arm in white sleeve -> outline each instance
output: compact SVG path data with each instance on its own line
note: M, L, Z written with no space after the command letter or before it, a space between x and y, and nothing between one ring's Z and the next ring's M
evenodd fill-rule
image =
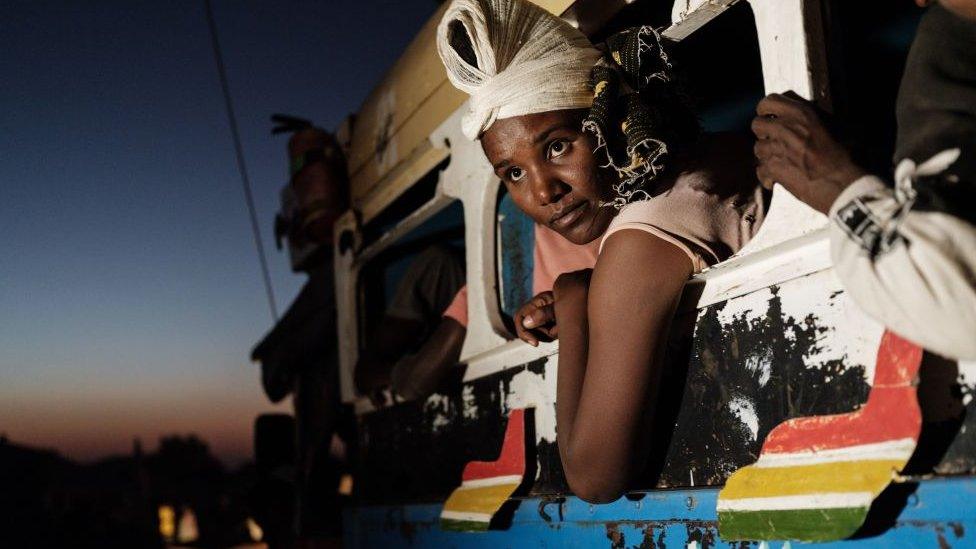
M976 227L944 212L911 210L911 200L897 200L894 191L876 176L866 176L851 184L838 198L830 209L830 232L832 256L836 271L846 289L858 305L870 315L900 335L932 351L951 358L976 359Z

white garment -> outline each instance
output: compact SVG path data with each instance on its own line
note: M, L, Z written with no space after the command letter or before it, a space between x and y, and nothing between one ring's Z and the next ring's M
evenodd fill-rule
M862 309L900 335L946 357L966 359L976 359L976 227L947 213L912 210L896 197L894 191L876 176L865 176L853 183L837 199L830 209L831 248L835 269L846 289Z
M462 121L462 132L471 139L478 139L497 119L557 110L588 108L592 105L593 93L589 85L590 71L601 55L583 34L563 20L526 0L454 0L445 13L438 27L437 48L450 80L456 87L470 95L469 109ZM465 35L475 56L476 65L470 64L456 48L458 41L464 42Z

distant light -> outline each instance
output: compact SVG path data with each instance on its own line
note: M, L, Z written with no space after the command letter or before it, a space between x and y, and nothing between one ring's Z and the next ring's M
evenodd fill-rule
M261 527L249 516L246 520L246 526L250 537L252 541L257 542L262 541L263 537L263 531Z
M189 508L185 508L180 518L177 530L177 542L184 544L193 542L197 540L199 536L197 522L194 512Z
M176 530L175 519L175 512L172 506L166 505L161 505L158 509L159 532L165 541L170 542L174 540L175 530Z
M338 489L337 491L340 495L349 496L352 494L353 486L353 479L352 475L348 474L344 474L340 479Z

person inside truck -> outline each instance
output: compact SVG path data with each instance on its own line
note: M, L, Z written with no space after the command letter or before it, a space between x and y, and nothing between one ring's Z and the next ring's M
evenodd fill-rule
M356 376L362 393L373 395L374 400L383 400L376 392L389 386L397 397L407 400L423 399L433 393L455 369L460 357L468 323L468 309L466 286L462 286L445 310L435 327L416 353L409 353L410 345L387 341L376 342L373 348L386 350L373 352L357 365ZM596 263L597 242L581 246L571 243L547 227L536 225L534 229L533 270L532 282L533 294L551 291L554 281L559 274L592 267ZM407 316L397 310L420 310L424 307L402 306L390 308L379 333L392 332L386 339L396 337L403 341L404 331L400 328L415 329L417 325L399 317ZM416 283L419 277L407 275L393 303L417 301L423 293L418 294L407 291L411 280ZM534 344L550 335L548 325L541 324L538 332L523 329L519 332L522 338L530 338ZM515 324L521 327L521 319L535 311L534 300L521 307L515 316ZM451 271L463 273L463 268L450 258ZM405 299L401 294L414 297Z
M463 332L450 309L442 316L465 281L465 268L463 254L448 245L434 245L426 248L413 260L397 286L394 296L389 303L377 328L370 334L353 372L358 391L369 396L377 403L384 403L383 390L391 385L391 376L400 377L399 372L416 362L434 359L438 362L456 362L456 357L442 357L463 342Z
M564 470L573 493L589 502L607 502L619 498L644 465L655 436L650 429L669 327L685 283L692 275L736 253L755 234L764 217L767 198L754 173L751 137L729 134L702 134L693 112L683 103L671 77L671 66L654 28L633 28L608 39L606 56L573 26L525 0L453 0L438 27L437 47L452 84L471 95L461 128L468 137L480 140L484 153L518 206L536 221L577 244L600 241L600 253L593 269L559 276L551 294L542 295L531 324L551 323L560 342L557 390L557 441Z
M906 64L897 99L897 129L893 188L852 161L851 156L829 133L812 104L792 94L772 94L759 103L753 126L756 137L757 173L765 186L777 181L802 200L830 218L831 253L836 272L850 295L866 312L902 336L946 357L976 360L976 215L972 206L976 191L976 45L976 0L944 0L929 7L921 21ZM921 6L931 3L927 0L917 0Z

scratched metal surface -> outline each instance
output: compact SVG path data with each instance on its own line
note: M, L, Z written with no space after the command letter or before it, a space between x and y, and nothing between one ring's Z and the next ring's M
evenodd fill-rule
M542 360L478 379L451 390L438 393L425 401L404 403L361 416L359 423L359 461L357 479L357 495L361 500L369 502L442 501L460 484L461 472L467 461L480 460L491 461L497 457L507 423L507 414L514 404L507 397L513 393L512 384L522 375L540 375L546 363ZM544 481L553 471L547 470L540 477Z
M863 315L842 291L832 271L823 271L713 305L698 312L686 375L674 376L675 392L684 389L673 432L657 485L672 486L720 485L735 470L754 461L768 432L787 418L840 413L853 410L866 400L883 327Z
M856 409L866 400L882 327L862 314L840 289L837 279L829 269L698 310L694 328L672 338L667 378L658 403L658 421L651 435L656 438L647 473L634 488L720 486L733 471L755 461L766 434L783 420L794 417L840 413ZM406 403L361 417L361 483L358 491L365 501L435 501L445 498L458 483L461 469L468 460L493 460L502 438L509 401L518 396L512 380L536 376L544 381L535 390L555 392L554 367L543 360L472 381L421 403ZM919 392L925 421L918 451L909 468L911 473L957 474L976 471L976 404L973 400L976 365L960 365L926 355ZM537 476L529 494L567 494L568 488L559 463L554 424L537 426Z
M785 549L792 547L838 548L960 548L976 546L976 515L972 511L976 501L976 478L926 479L911 487L898 518L881 532L863 532L858 539L816 544L781 542L724 542L719 535L715 510L718 489L688 489L638 493L609 504L593 506L571 496L560 502L536 497L512 501L511 520L501 529L474 533L442 531L439 526L440 504L364 506L347 510L344 515L345 534L344 541L347 547L367 548L424 547L451 548L581 547L660 549L667 547L704 549L719 548Z

